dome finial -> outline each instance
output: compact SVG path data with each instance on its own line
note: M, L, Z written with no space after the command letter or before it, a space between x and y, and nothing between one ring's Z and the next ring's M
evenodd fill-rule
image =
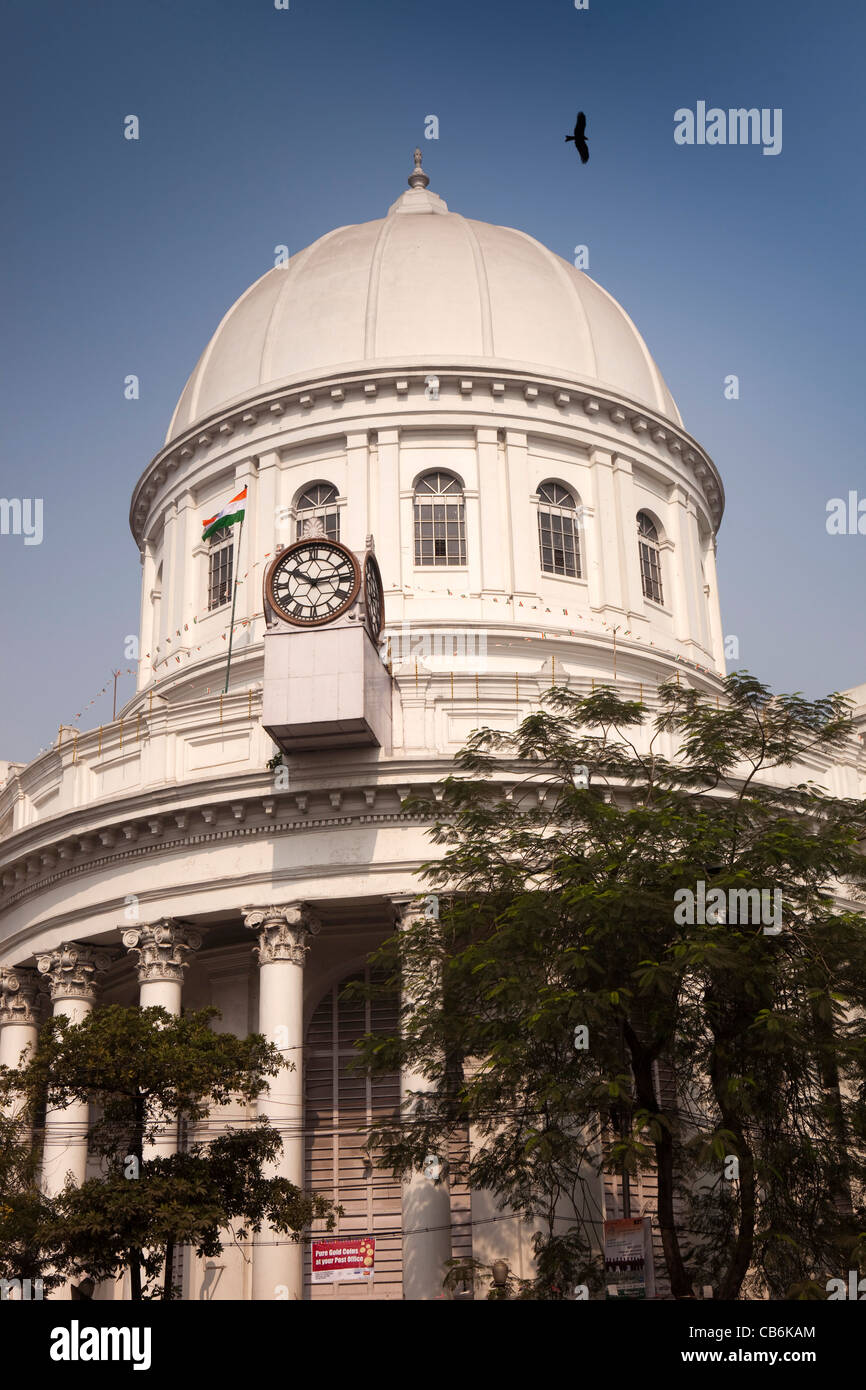
M407 181L411 188L425 188L429 185L430 179L423 170L421 166L422 160L422 153L420 148L416 148L414 152L414 168Z

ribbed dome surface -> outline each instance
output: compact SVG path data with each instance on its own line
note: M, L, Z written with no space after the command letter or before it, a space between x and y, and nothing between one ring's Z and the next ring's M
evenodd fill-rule
M415 186L401 196L383 219L335 229L256 281L226 313L188 381L168 429L167 443L199 420L270 385L342 369L382 366L502 366L546 370L578 382L607 386L681 424L678 409L638 330L618 303L589 277L524 232L465 218L449 211L437 194Z

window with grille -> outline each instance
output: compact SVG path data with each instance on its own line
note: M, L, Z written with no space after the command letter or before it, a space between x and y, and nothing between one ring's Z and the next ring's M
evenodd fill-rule
M416 485L414 499L415 566L466 566L465 516L463 490L458 480L449 474L437 471L424 475Z
M208 579L208 611L212 611L230 603L233 577L233 527L226 531L217 532L210 540Z
M314 518L321 521L327 537L333 540L339 540L340 527L339 520L339 510L337 504L337 489L329 483L319 482L305 489L296 503L296 511L297 515L296 532L298 540L303 537L304 523Z
M575 500L572 494L560 484L551 481L542 484L538 489L539 504L538 513L540 559L542 572L577 578L581 578L581 562Z
M664 602L663 595L659 539L657 529L649 515L644 512L639 512L637 519L640 564L642 588L644 596L660 604Z

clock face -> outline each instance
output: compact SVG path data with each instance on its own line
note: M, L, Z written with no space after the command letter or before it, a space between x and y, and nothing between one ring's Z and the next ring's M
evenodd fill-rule
M271 564L265 579L265 598L280 618L296 626L313 626L327 623L346 611L358 596L361 580L360 568L352 552L337 542L321 538L298 540L282 551Z
M365 562L364 575L365 606L368 629L374 640L378 638L382 628L384 619L384 610L381 579L378 564L373 555L368 555Z

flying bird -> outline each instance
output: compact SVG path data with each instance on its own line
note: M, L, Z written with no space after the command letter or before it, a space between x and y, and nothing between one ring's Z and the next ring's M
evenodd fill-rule
M578 112L573 134L565 137L566 142L573 141L582 163L588 162L589 156L588 146L585 138L586 118L584 112Z

